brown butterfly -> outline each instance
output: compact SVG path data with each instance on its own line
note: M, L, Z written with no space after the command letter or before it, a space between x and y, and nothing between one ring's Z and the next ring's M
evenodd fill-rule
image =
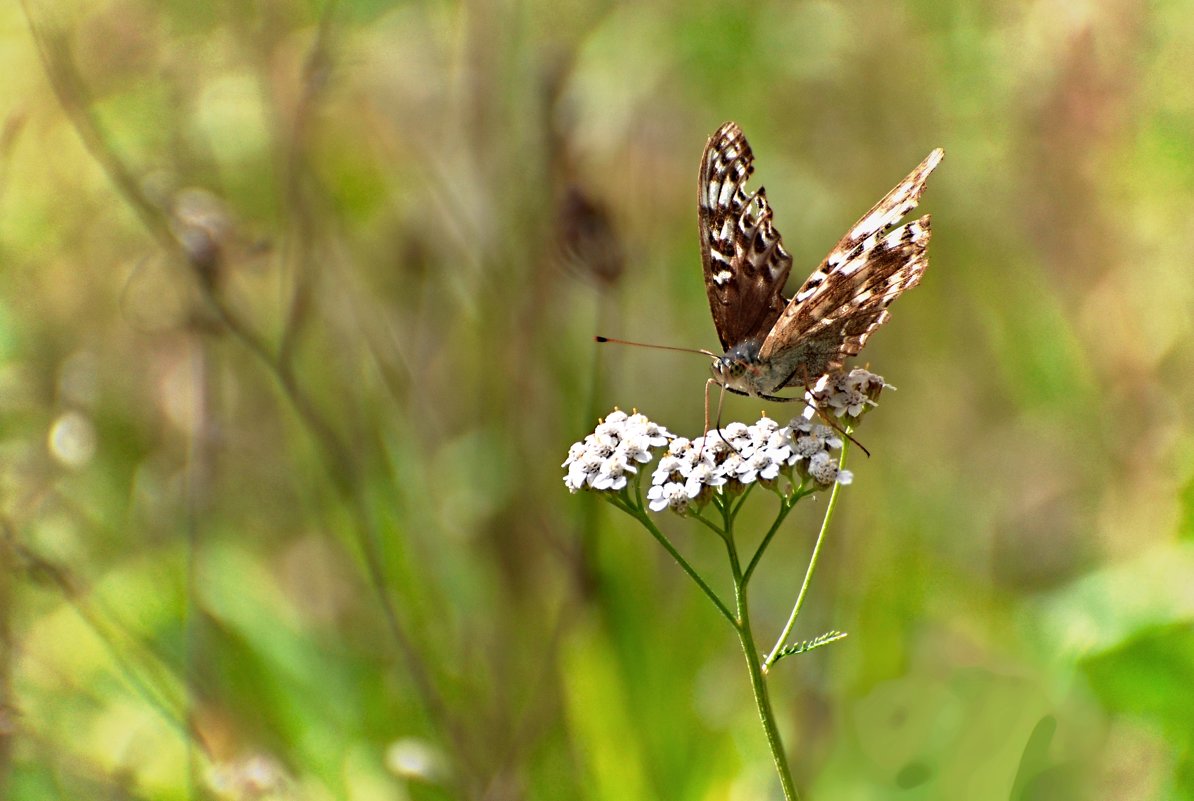
M937 148L848 231L789 301L782 292L793 262L772 222L772 212L762 187L752 194L744 186L753 171L753 153L739 125L728 121L707 141L701 163L699 181L699 226L704 277L714 323L725 353L713 363L713 380L731 392L776 401L794 400L774 395L787 386L811 388L820 377L841 367L846 359L858 354L871 334L889 318L888 304L919 282L927 266L930 216L894 227L918 203L927 179L944 155Z

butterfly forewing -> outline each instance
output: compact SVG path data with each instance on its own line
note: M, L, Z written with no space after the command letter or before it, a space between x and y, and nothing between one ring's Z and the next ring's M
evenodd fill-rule
M943 158L943 150L939 148L931 152L928 157L861 218L835 246L816 271L812 273L795 295L792 300L803 301L816 292L830 273L840 270L848 260L855 265L862 265L864 252L918 204L929 176Z
M885 233L877 233L865 239L825 274L825 278L810 287L811 278L797 293L775 324L760 350L760 358L773 358L792 343L831 326L841 316L856 316L875 309L884 309L899 295L919 283L927 263L927 248L930 236L930 220L927 216ZM856 354L875 327L887 320L885 316L863 334L856 350L841 353L842 359ZM841 365L839 359L826 367L832 370ZM817 376L821 374L810 369L810 375Z
M919 283L927 264L927 248L930 232L929 216L897 228L864 247L859 254L843 262L841 269L831 272L819 290L800 301L793 299L760 349L759 358L777 363L778 373L790 368L785 385L803 385L830 371L840 368L846 359L859 353L871 334L889 318L887 308L896 297Z
M740 128L734 122L727 122L708 140L702 158L699 180L699 227L705 282L713 318L723 349L752 338L762 340L770 331L786 305L782 292L792 261L772 223L772 212L762 188L752 194L744 187L753 170L753 153Z

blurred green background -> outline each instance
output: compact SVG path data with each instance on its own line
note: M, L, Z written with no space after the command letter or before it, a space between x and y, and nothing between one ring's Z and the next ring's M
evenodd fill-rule
M593 345L592 334L715 348L696 243L696 170L705 138L728 118L744 126L800 281L854 221L936 145L947 151L920 208L934 215L930 270L863 354L895 386L859 434L874 456L851 460L857 478L845 494L796 637L842 628L848 639L777 666L770 684L799 786L812 799L1194 799L1194 348L1194 264L1194 15L1189 2L625 2L230 3L31 1L0 11L0 525L4 543L0 590L0 787L12 799L776 799L779 792L732 631L642 530L592 496L567 494L560 467L568 448L614 406L639 409L681 434L699 433L706 364L681 354ZM788 614L820 519L823 498L791 516L752 585L756 631L767 646ZM680 547L727 588L720 542L678 519L661 519ZM759 402L730 397L724 419L756 420Z

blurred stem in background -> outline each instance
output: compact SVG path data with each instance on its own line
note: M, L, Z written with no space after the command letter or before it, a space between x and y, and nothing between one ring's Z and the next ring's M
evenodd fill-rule
M362 474L359 459L305 388L294 366L295 344L310 305L310 266L305 261L313 250L307 235L313 222L300 199L302 160L296 155L288 161L294 208L292 233L300 263L278 349L225 299L222 287L226 265L220 227L207 217L191 217L182 209L164 209L147 195L129 167L109 143L92 109L84 80L76 71L65 33L43 26L27 2L21 3L48 76L60 102L87 149L165 252L178 262L189 265L202 305L215 316L223 330L243 345L277 382L289 404L322 454L327 476L353 515L354 533L367 576L383 611L387 630L427 716L450 744L464 791L476 794L486 781L475 756L476 748L457 712L447 705L424 657L430 651L418 644L401 617L383 563L382 547L374 513L365 495L368 485ZM190 548L188 577L203 543L199 532L206 459L191 463L190 509L193 514L187 525ZM312 49L307 85L312 91L323 80L328 56L322 46L329 29L326 22ZM190 617L188 642L197 643L196 618ZM302 126L301 116L295 127L294 153L298 153ZM202 376L198 386L207 388ZM202 439L206 425L198 429Z

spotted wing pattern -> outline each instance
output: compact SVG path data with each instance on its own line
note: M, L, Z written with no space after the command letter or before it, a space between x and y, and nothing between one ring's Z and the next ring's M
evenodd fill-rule
M772 326L758 353L761 361L774 364L787 378L778 386L805 385L837 367L862 349L870 335L889 318L887 308L898 295L918 284L927 265L927 248L931 234L929 215L896 228L896 224L917 205L928 177L944 156L938 148L853 226L793 297Z
M739 126L727 121L707 142L701 162L699 178L699 229L705 282L715 326L724 349L749 339L761 340L769 334L787 305L782 293L792 261L772 223L772 212L762 187L752 194L744 186L753 171L753 153Z

